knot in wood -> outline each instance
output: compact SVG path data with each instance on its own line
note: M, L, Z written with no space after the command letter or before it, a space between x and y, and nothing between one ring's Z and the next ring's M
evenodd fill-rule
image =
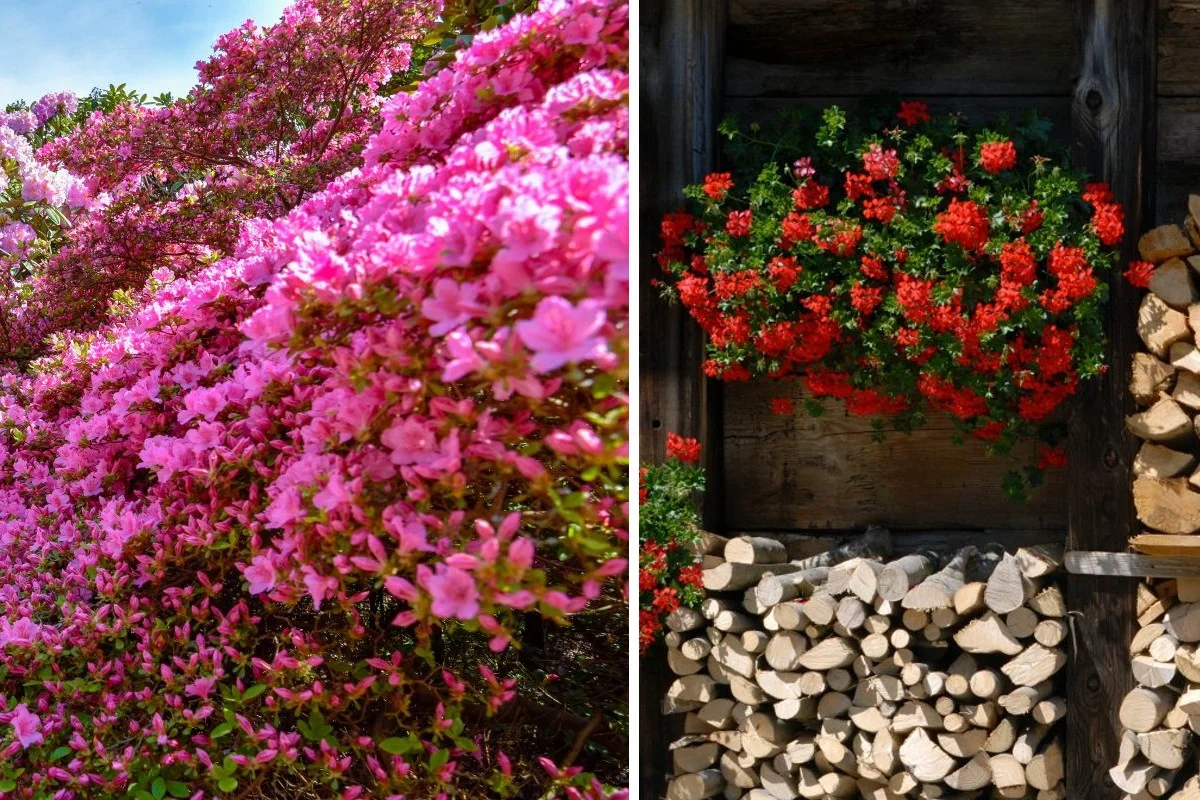
M1090 89L1085 96L1085 104L1087 108L1093 112L1095 112L1099 110L1103 104L1103 96L1097 89Z
M1119 457L1113 448L1109 447L1105 451L1103 455L1103 463L1107 468L1112 469L1116 467L1119 463Z

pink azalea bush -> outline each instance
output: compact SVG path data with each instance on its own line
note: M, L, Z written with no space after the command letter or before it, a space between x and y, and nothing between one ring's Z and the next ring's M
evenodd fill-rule
M150 276L102 328L63 336L26 372L0 377L0 798L341 798L623 796L580 771L544 758L534 774L500 745L504 729L536 705L500 667L535 620L566 624L620 589L627 535L628 7L613 0L550 0L540 10L479 35L443 69L377 110L379 132L339 147L330 169L348 168L321 187L284 192L283 208L247 202L227 222L238 230L226 258L179 252L166 236L154 258L127 257ZM292 146L319 173L324 138L301 134ZM81 261L105 236L85 229L62 251ZM139 171L109 180L80 162L92 193L111 192ZM103 248L97 255L132 285L136 271ZM81 227L115 225L111 203ZM385 71L402 66L404 46L378 58ZM319 4L313 0L286 12L284 26ZM100 125L148 126L120 115ZM250 31L221 40L233 52Z
M39 161L78 176L101 208L78 223L69 241L34 279L32 292L0 307L0 345L7 354L41 355L48 334L102 324L108 317L114 292L141 287L153 270L164 267L182 276L234 251L242 224L252 218L279 217L360 161L362 146L379 127L380 85L409 68L414 42L422 41L441 7L432 0L302 0L287 8L278 24L262 29L249 22L219 38L212 57L197 65L199 83L185 99L160 107L125 102L105 113L97 110L76 130L49 140L38 152ZM53 109L69 110L69 100L50 94L20 112L35 123Z

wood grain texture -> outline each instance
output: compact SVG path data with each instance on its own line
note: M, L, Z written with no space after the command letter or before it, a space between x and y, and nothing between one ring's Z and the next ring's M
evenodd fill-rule
M1084 551L1070 551L1065 554L1064 561L1067 571L1074 574L1090 575L1134 577L1200 577L1200 553L1191 557L1145 555L1134 553L1123 553Z
M912 553L932 551L941 555L951 554L968 545L980 546L992 543L999 544L1012 553L1018 548L1047 544L1063 544L1066 530L1039 530L985 529L892 531L892 558ZM730 532L731 536L744 535L767 536L788 542L789 552L809 551L820 554L859 535L862 531L834 531L817 534L799 534L789 531L760 531L750 532Z
M1014 503L1002 492L1005 472L1028 463L1029 448L1009 458L990 458L982 442L955 443L952 421L938 416L912 434L887 431L882 442L876 440L870 419L848 416L838 401L827 401L825 415L814 419L801 410L787 418L770 413L770 398L791 395L799 406L804 393L797 384L762 380L726 385L724 393L724 496L727 524L733 529L849 530L876 523L896 530L993 528L1066 530L1065 475L1057 471L1023 504Z
M1200 146L1195 133L1200 129L1200 97L1166 97L1158 99L1157 152L1157 173L1155 205L1157 223L1182 223L1187 214L1187 196L1200 190ZM1200 56L1200 38L1193 43ZM1200 28L1196 32L1200 37Z
M1157 16L1157 89L1159 97L1188 96L1200 96L1200 49L1196 46L1200 38L1200 0L1159 0Z
M1073 117L1077 163L1095 176L1109 182L1118 201L1124 204L1128 234L1122 248L1125 259L1133 255L1135 236L1153 216L1155 92L1155 41L1156 3L1152 0L1079 0L1078 15L1080 35L1080 78L1074 92ZM1138 290L1112 271L1107 353L1110 368L1104 378L1088 387L1069 420L1068 550L1123 551L1128 537L1137 531L1130 486L1135 444L1122 423L1132 403L1127 391L1131 358L1137 344L1135 325ZM1132 683L1126 649L1134 628L1133 580L1076 574L1067 584L1068 604L1074 614L1075 636L1067 692L1067 707L1092 712L1068 715L1066 726L1066 781L1072 796L1097 800L1117 800L1123 793L1107 778L1106 769L1116 762L1121 729L1115 712Z
M1002 4L979 3L974 0L849 0L730 0L726 96L803 96L828 94L831 88L845 94L866 94L884 91L933 95L1069 95L1076 62L1077 38L1073 25L1075 5L1067 0L1009 0Z
M703 350L702 333L678 306L664 305L649 282L659 273L651 255L656 246L661 215L680 207L682 187L698 180L715 166L727 0L696 0L680 4L671 0L646 0L639 5L640 81L640 232L641 236L640 279L640 451L642 460L662 460L668 430L700 438L705 445L705 463L711 475L718 474L720 461L719 406L700 368ZM671 680L662 648L641 659L639 709L641 731L639 796L656 799L665 793L669 743L682 734L682 716L662 717L660 703ZM716 492L707 493L702 511L706 527L719 533L721 515Z

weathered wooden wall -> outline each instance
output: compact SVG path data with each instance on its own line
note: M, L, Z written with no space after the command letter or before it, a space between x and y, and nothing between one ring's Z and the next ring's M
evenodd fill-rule
M654 23L655 44L643 50L643 129L669 170L651 162L643 172L643 209L651 215L663 209L682 174L693 179L717 166L712 140L692 129L673 131L668 120L682 102L694 122L703 103L711 116L727 111L754 120L789 105L852 105L881 91L928 101L934 111L956 110L979 122L1034 109L1053 122L1059 142L1070 145L1094 175L1111 181L1135 231L1157 220L1181 220L1188 192L1200 186L1200 0L1005 0L728 0L715 9L711 0L655 0L642 3L644 24L689 6L696 24L723 18L720 41L687 42L665 38L685 29ZM912 436L892 433L878 445L869 424L848 417L834 405L822 419L772 417L767 399L797 390L764 383L730 385L715 394L700 381L681 388L677 376L694 376L700 357L693 329L684 341L671 331L679 318L660 316L649 325L643 308L643 358L671 374L657 376L648 415L643 393L643 453L656 452L675 420L657 411L675 401L659 395L679 390L693 406L701 390L710 413L685 425L687 432L705 431L710 451L710 483L721 506L706 508L706 518L718 531L838 534L878 521L923 543L932 529L976 530L979 536L1016 545L1066 535L1070 547L1119 551L1134 526L1128 489L1131 444L1123 430L1125 364L1134 339L1131 288L1114 280L1110 377L1087 391L1071 421L1071 469L1055 476L1023 506L1012 506L1001 492L1003 473L1023 462L987 459L978 445L954 446L947 420L935 421ZM1103 770L1116 751L1116 704L1130 684L1126 649L1132 614L1129 581L1072 578L1069 589L1081 647L1072 663L1071 716L1068 737L1069 797L1108 800L1120 797ZM643 745L641 797L660 798L664 787L665 747L649 762ZM655 709L660 691L643 704L642 731L664 729ZM723 74L719 95L712 98L702 80ZM656 220L643 218L643 242L653 242ZM720 70L707 60L723 49ZM690 159L687 171L673 167L678 158Z
M1052 121L1061 143L1069 142L1071 94L1078 67L1077 11L1074 0L1021 0L995 5L966 0L883 2L874 0L729 0L723 104L727 111L747 120L760 119L787 105L852 105L882 91L929 102L933 111L957 111L984 123L1004 114L1016 117L1033 108ZM721 414L723 422L725 524L733 529L857 529L871 523L885 523L897 530L938 527L1066 530L1065 476L1055 472L1025 505L1014 505L1002 491L1006 472L1029 463L1027 450L1005 459L988 458L981 443L953 444L949 419L938 420L912 435L889 433L881 446L873 441L870 421L848 417L836 402L822 418L771 416L768 398L797 392L785 384L757 383L725 386Z

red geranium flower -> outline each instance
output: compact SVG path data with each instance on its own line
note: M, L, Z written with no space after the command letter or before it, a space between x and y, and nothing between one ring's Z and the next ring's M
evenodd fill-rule
M1147 261L1137 261L1131 263L1124 274L1125 278L1133 285L1143 288L1148 287L1150 280L1153 276L1155 265Z
M703 191L707 196L716 201L720 201L725 198L729 190L733 188L734 184L730 173L712 173L705 177L703 185Z
M928 107L926 103L921 101L901 101L897 118L907 126L911 127L921 123L930 121L931 117L928 111Z
M792 398L784 397L777 397L771 399L771 412L776 415L783 416L790 416L794 410Z
M997 174L1002 171L1013 168L1017 162L1017 153L1014 144L1010 141L986 142L981 146L980 155L980 163L984 170L993 174Z
M731 211L727 219L725 228L727 233L733 237L743 237L747 236L751 233L752 223L752 213L749 209L739 211Z
M685 438L674 432L669 432L667 438L667 456L688 464L695 464L699 461L701 450L701 444L694 438Z
M935 232L939 233L947 243L957 243L969 251L976 251L981 249L987 244L989 236L989 226L988 219L983 209L973 201L963 201L952 199L947 210L938 215L934 227Z

